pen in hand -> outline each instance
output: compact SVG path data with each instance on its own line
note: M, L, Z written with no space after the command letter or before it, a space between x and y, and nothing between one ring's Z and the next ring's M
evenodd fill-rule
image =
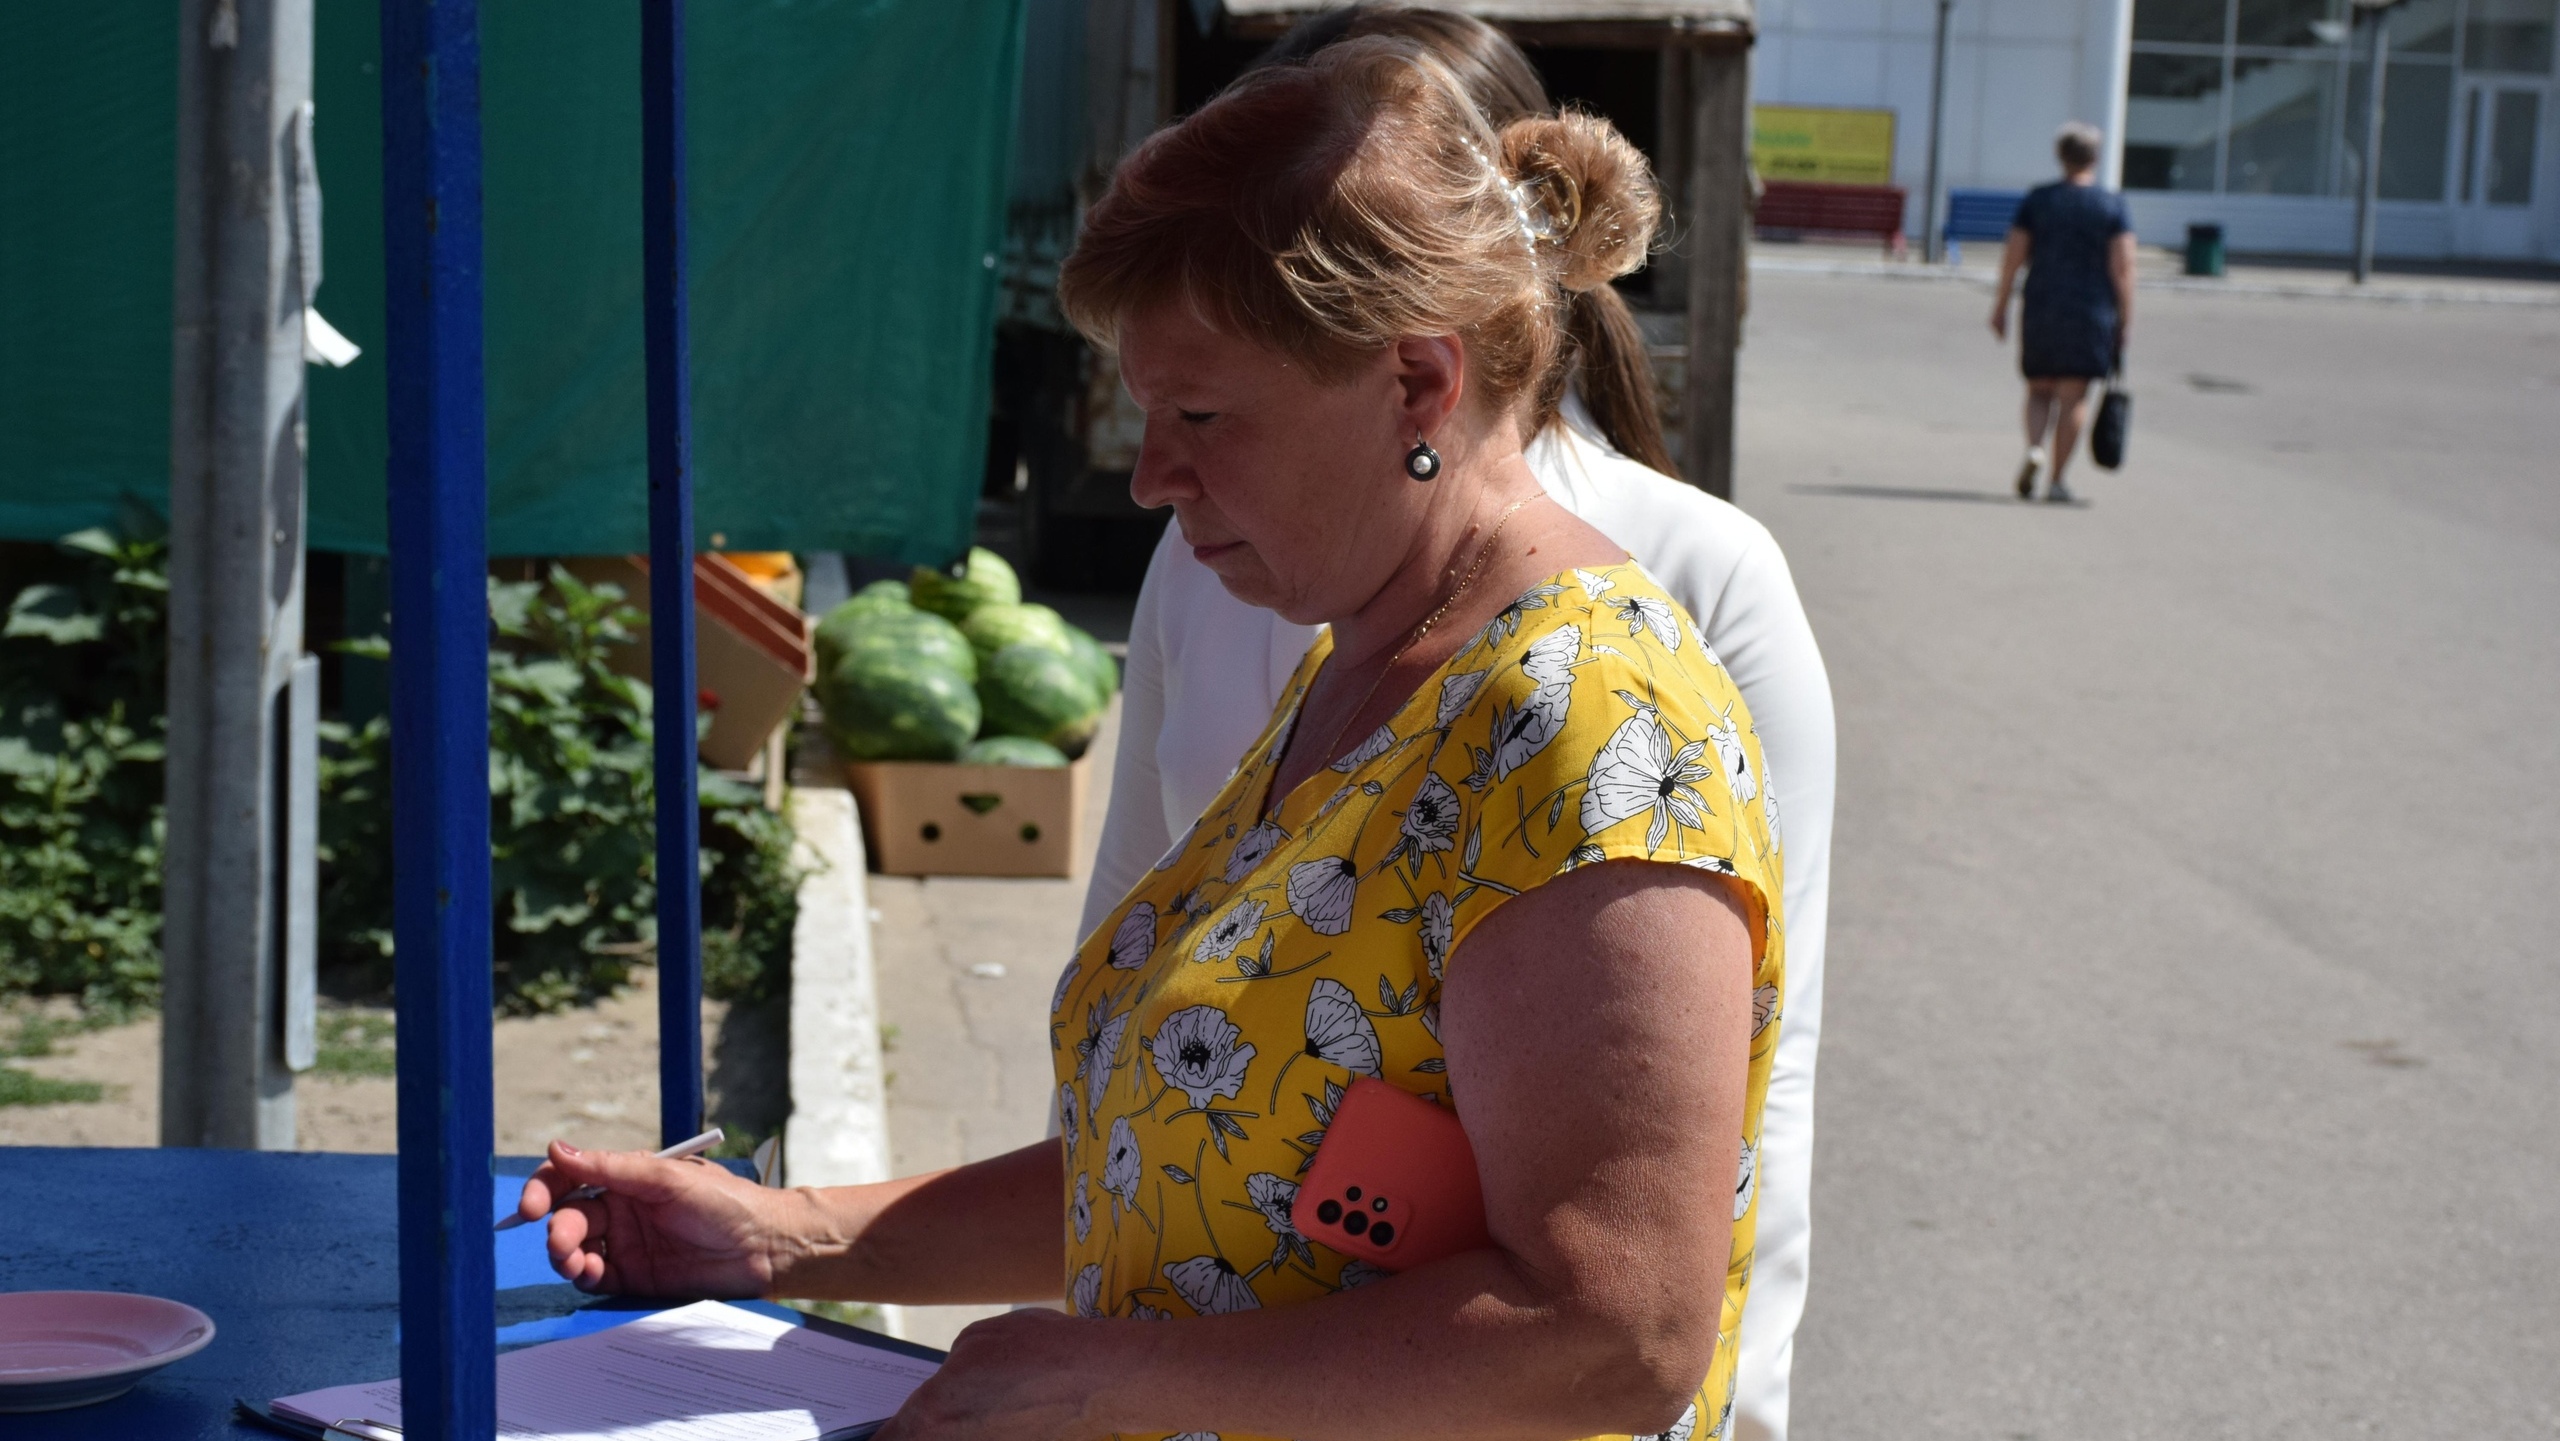
M716 1127L657 1152L656 1157L663 1159L682 1159L699 1155L719 1146L726 1137L723 1128ZM605 1187L585 1184L554 1198L552 1205L554 1211L567 1202L593 1199L605 1193ZM502 1232L527 1223L520 1210L496 1223L493 1229Z

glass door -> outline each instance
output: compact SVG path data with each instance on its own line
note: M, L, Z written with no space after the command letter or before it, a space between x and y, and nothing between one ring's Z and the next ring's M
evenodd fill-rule
M2461 64L2452 143L2455 249L2461 254L2486 258L2532 257L2550 227L2537 221L2560 211L2560 184L2549 174L2547 129L2553 107L2555 55L2560 43L2560 0L2466 0L2462 21Z
M2464 80L2458 96L2454 142L2457 147L2455 182L2457 248L2464 254L2484 258L2526 258L2534 254L2537 213L2542 209L2542 135L2547 87L2484 78Z

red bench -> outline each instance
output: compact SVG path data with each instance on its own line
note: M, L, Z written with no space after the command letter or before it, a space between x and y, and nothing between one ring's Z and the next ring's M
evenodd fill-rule
M1754 216L1755 234L1767 239L1796 239L1810 236L1874 238L1883 242L1889 255L1899 258L1906 248L1903 221L1907 193L1901 187L1771 180L1766 185Z

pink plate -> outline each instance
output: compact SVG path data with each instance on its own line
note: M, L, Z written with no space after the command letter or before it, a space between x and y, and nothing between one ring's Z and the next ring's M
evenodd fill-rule
M0 1413L62 1409L102 1401L123 1393L151 1372L201 1350L215 1336L214 1322L193 1307L156 1297L113 1292L41 1291L0 1293Z

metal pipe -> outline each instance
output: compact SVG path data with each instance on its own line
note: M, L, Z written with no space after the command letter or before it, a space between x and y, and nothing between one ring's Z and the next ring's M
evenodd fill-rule
M380 0L392 664L391 687L401 1338L404 1432L417 1441L486 1441L495 1434L492 1196L492 913L489 838L486 505L477 0Z
M668 1146L700 1132L703 1113L696 708L693 583L694 534L689 453L684 26L684 0L643 0L641 12L643 292L650 541L650 592L655 790L661 1130Z
M2360 285L2366 283L2372 271L2377 216L2389 44L2388 34L2389 8L2377 6L2366 11L2372 31L2369 47L2368 97L2365 140L2357 202L2353 281Z
M283 699L302 646L304 266L296 206L311 202L293 182L310 134L304 117L311 83L312 0L190 0L179 7L176 240L173 267L168 709L161 1140L166 1145L290 1149L296 1144L293 1076L285 1055L281 860L286 850L284 798L311 778L284 773Z
M1939 217L1946 58L1953 0L1937 0L1934 40L1924 215L1924 256L1928 263L1935 264L1943 261L1943 239Z

